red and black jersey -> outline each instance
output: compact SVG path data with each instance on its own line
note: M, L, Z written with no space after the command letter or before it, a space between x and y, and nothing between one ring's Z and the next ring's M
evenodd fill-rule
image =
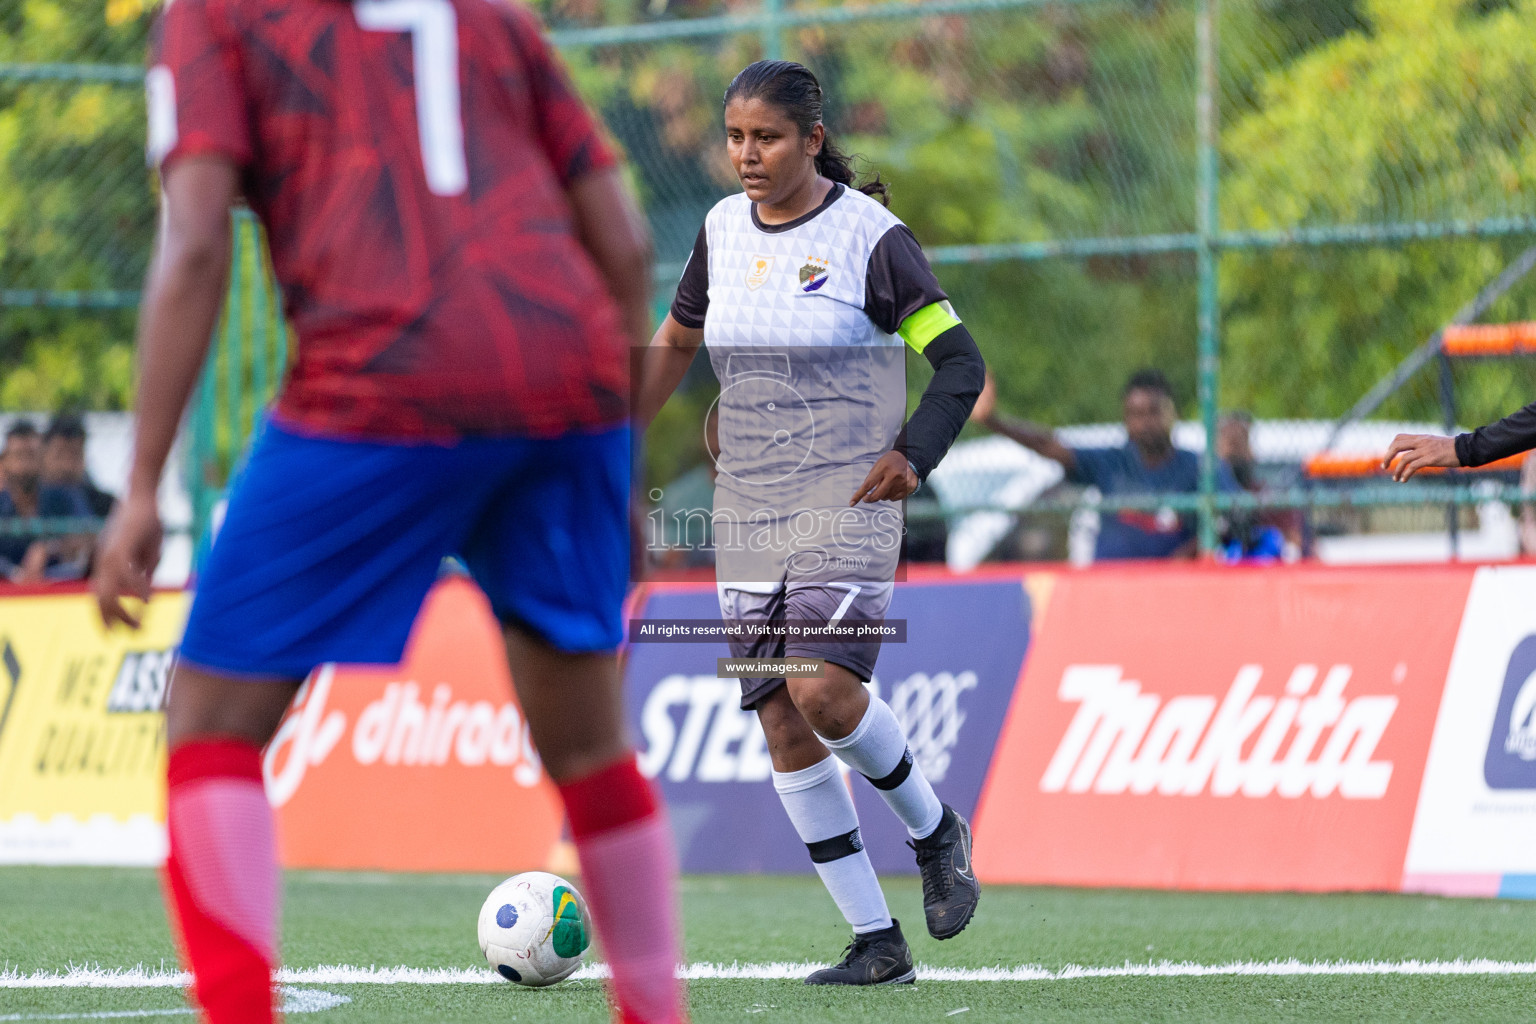
M288 315L298 334L297 354L276 409L279 418L313 433L401 440L446 440L469 434L548 436L620 422L627 414L627 345L619 310L576 234L565 188L584 174L613 164L616 158L542 37L536 15L510 0L172 0L158 19L148 77L151 161L162 165L195 154L220 154L241 165L247 199L264 224Z

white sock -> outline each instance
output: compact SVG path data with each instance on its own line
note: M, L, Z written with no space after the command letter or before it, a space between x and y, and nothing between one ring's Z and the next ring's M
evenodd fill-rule
M856 810L834 759L829 757L812 767L791 773L773 772L774 786L795 829L810 851L817 873L855 933L864 933L891 927L893 921L859 833Z
M944 810L921 770L914 762L905 734L894 713L885 702L871 695L869 706L859 724L847 737L836 740L821 737L823 742L845 763L868 778L907 828L913 839L929 837L939 827Z

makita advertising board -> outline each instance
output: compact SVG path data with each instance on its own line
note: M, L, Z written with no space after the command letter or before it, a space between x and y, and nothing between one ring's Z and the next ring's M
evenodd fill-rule
M1479 568L1466 604L1432 741L1407 858L1404 886L1406 890L1471 896L1536 895L1536 710L1536 567Z
M994 882L1253 890L1398 890L1426 756L1472 573L1460 567L1353 570L1310 568L1167 570L1105 568L1059 575L1004 730L975 823L977 876Z
M641 769L660 782L671 814L684 870L708 872L808 872L813 868L771 785L771 763L755 713L739 709L739 681L718 676L717 660L730 654L723 643L634 643L626 659L626 697L639 746ZM906 621L906 643L884 643L871 686L889 703L907 730L910 747L941 798L968 814L974 810L1029 642L1031 602L1019 575L1010 578L898 585L888 619ZM914 872L906 832L871 785L857 776L850 780L867 848L877 871ZM649 622L719 619L714 586L657 585L635 616Z

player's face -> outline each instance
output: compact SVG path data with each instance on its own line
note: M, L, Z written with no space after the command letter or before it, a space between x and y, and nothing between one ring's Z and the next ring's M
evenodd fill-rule
M1175 417L1173 403L1167 396L1150 389L1136 388L1126 394L1123 406L1123 417L1129 439L1143 450L1156 451L1166 449L1171 443L1171 434Z
M809 135L802 135L797 125L778 107L758 98L736 98L725 107L725 121L728 155L746 194L754 202L772 207L782 204L816 180L815 157L820 150L824 132L818 124Z

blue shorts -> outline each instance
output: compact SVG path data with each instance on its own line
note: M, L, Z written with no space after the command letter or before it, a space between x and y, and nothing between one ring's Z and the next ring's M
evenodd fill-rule
M497 616L566 652L614 650L622 637L621 609L628 577L630 432L627 426L551 439L471 438L448 445L410 445L301 436L270 421L262 428L229 495L226 515L200 576L181 648L182 658L202 668L246 676L304 678L319 663L395 663L400 660L414 619L446 556L458 556L486 593Z

